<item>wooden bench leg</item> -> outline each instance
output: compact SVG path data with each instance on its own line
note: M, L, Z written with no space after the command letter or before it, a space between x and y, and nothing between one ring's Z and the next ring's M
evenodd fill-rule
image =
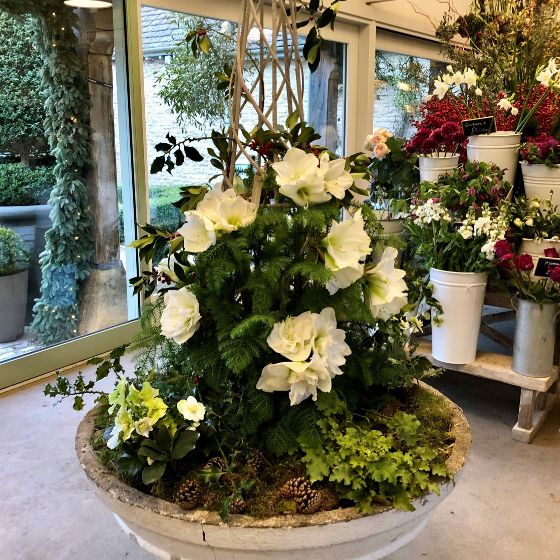
M529 430L533 427L533 418L535 406L535 402L537 393L534 391L522 388L521 390L519 410L518 421L517 426L522 429Z
M549 413L553 407L558 396L559 383L556 381L547 392L539 392L521 388L518 422L512 430L512 436L514 440L526 443L530 443L540 428Z

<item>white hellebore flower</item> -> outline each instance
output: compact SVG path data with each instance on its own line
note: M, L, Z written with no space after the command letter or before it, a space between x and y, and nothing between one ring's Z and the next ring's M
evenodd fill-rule
M176 232L183 237L184 250L193 253L198 253L203 252L216 243L216 234L214 225L212 221L200 213L195 211L186 213L187 218L187 222Z
M180 414L187 420L198 423L202 421L205 417L206 409L204 405L196 400L196 398L190 395L186 400L182 400L177 403L177 408Z
M502 98L498 103L498 107L503 110L506 111L510 110L512 107L512 105L510 101L506 98Z
M351 355L351 350L345 341L346 334L344 330L337 328L337 323L334 309L330 308L325 308L318 314L313 314L315 330L315 351L323 361L331 377L342 374L340 367L346 363L346 356Z
M307 206L311 204L317 204L325 202L331 199L331 195L325 191L325 184L323 174L319 168L319 160L312 154L306 152L298 148L290 148L287 152L283 160L272 165L277 174L276 180L280 188L280 193L291 199L299 206Z
M369 306L373 317L385 321L401 311L408 301L407 293L408 289L404 279L405 271L394 267L398 252L395 248L390 247L385 249L380 261L374 268L365 271L365 277L368 281L367 296Z
M151 419L146 417L135 422L135 426L136 432L140 435L144 437L148 437L153 428L153 423Z
M326 191L341 201L345 196L347 188L348 189L355 183L351 173L345 169L346 164L346 160L342 158L330 161L329 155L326 151L320 158L320 171L324 173L324 187Z
M161 318L161 332L166 338L173 339L177 344L182 344L188 341L194 334L198 328L201 316L199 312L199 303L196 297L191 291L185 287L178 290L167 291L164 296L165 308L162 313Z
M295 406L310 396L315 401L317 397L317 390L324 392L330 392L332 387L332 379L324 363L318 355L315 354L310 362L285 362L267 365L262 371L261 376L257 383L256 388L265 392L284 391L289 391L290 405Z
M315 331L313 318L313 314L308 311L296 317L289 317L283 321L275 324L271 333L267 339L268 345L276 352L291 360L298 362L305 360L311 355L315 339Z

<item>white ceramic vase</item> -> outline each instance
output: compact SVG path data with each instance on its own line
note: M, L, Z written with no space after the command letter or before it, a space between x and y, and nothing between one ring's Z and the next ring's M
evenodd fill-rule
M515 180L518 159L518 155L521 139L521 134L510 131L499 131L491 133L479 135L469 136L469 141L467 147L467 157L469 161L477 161L481 162L492 163L496 165L505 172L504 179L513 185Z
M430 280L433 287L433 295L439 302L443 310L443 315L440 319L441 323L432 321L432 357L439 362L450 364L465 364L476 360L477 345L488 274L486 273L452 272L431 268L430 273Z
M551 199L553 206L560 206L560 166L549 166L542 164L528 164L525 160L521 164L525 193L527 199L538 198L542 200Z
M419 163L420 181L436 182L441 177L452 172L459 165L459 155L434 153L426 156L419 156Z

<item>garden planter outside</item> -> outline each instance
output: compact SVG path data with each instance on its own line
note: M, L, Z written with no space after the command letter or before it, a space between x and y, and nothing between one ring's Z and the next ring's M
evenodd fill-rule
M441 319L441 324L437 325L432 320L432 352L433 358L441 362L452 364L465 364L476 360L477 345L488 273L451 272L431 268L430 273L430 279L433 286L433 295L440 303L444 313Z
M554 358L556 331L556 323L558 316L558 305L554 303L541 304L534 302L520 299L517 303L517 314L514 339L512 370L519 374L531 377L549 377L552 372Z
M23 336L24 331L27 301L28 275L28 269L17 273L0 277L0 308L2 311L2 321L0 321L0 343L11 342L17 340Z
M515 180L518 160L518 151L520 146L521 134L505 131L501 131L488 134L469 136L469 141L467 147L467 156L469 161L479 161L496 164L500 169L505 171L504 179L513 185Z
M12 229L22 237L26 243L32 260L29 272L28 293L26 318L27 322L31 323L34 300L40 296L41 270L38 260L45 247L45 232L53 226L49 216L52 207L48 205L30 205L28 206L0 206L0 226L8 227Z
M555 166L551 167L543 164L529 164L524 160L521 164L525 193L527 198L538 198L542 200L551 199L553 206L560 206L560 166Z
M419 162L420 180L421 182L425 181L436 182L440 177L450 173L459 165L459 155L440 154L438 153L427 156L419 156Z
M200 510L186 511L178 505L141 492L125 484L100 464L90 444L96 409L88 413L78 428L76 447L80 461L99 498L114 514L120 526L142 547L158 558L185 560L373 560L384 558L409 542L423 530L438 504L453 490L455 482L449 481L441 485L441 495L428 494L414 501L416 512L405 512L382 505L374 515L363 516L354 507L321 512L311 515L290 515L259 519L243 515L232 515L227 525L222 523L216 513ZM456 480L467 459L471 444L470 430L466 418L457 406L435 390L428 388L449 405L453 413L455 443L446 465Z

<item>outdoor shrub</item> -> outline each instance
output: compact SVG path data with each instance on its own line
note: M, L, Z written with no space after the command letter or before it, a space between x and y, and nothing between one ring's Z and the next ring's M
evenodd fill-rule
M25 265L29 263L30 257L23 239L13 230L9 228L0 227L0 276L7 276L19 272L25 268Z
M19 163L0 164L0 206L20 206L44 204L47 203L51 191L55 184L55 180L52 167L40 167L33 169L27 167Z

